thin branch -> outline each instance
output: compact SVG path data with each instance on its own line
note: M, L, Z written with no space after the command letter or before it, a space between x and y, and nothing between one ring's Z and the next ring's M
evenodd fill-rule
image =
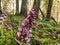
M14 38L16 42L20 45L23 45L15 38Z
M41 9L40 7L39 9L42 15L43 20L45 16L43 15L45 15Z

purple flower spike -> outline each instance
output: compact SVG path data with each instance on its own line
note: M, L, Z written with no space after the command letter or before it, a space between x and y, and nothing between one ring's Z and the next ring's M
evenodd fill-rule
M32 27L34 24L34 20L37 19L37 15L36 11L32 10L31 9L30 13L22 24L22 28L20 30L17 34L21 42L22 41L26 43L26 45L29 45L30 40L32 36Z
M6 17L6 13L5 10L2 14L2 16L0 18L0 25L3 25L4 20ZM6 25L5 24L4 29L6 29Z
M2 17L0 17L0 24L3 24L4 18Z

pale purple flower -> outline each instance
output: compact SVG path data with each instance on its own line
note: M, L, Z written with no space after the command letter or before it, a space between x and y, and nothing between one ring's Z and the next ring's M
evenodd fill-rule
M28 37L32 37L32 34L29 34Z
M26 42L28 39L28 37L25 37Z
M4 18L2 17L0 17L0 24L3 24Z
M30 38L27 38L29 39L25 42L29 43L30 42Z
M4 21L4 17L0 17L0 20Z
M3 21L0 21L0 24L3 24Z

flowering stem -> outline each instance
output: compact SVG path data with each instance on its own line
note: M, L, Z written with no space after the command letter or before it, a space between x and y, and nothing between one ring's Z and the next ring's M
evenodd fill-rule
M32 33L32 27L34 24L34 20L38 19L37 18L37 14L36 11L32 10L31 9L30 13L22 24L22 26L18 33L19 40L22 42L25 42L27 44L25 45L29 45L30 39L31 41Z

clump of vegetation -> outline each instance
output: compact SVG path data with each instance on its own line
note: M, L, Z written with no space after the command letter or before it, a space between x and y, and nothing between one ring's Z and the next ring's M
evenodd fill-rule
M3 25L0 25L0 45L18 45L16 41L15 42L15 37L17 32L14 30L8 30L5 32L3 28Z
M52 44L57 45L55 44L60 43L59 39L60 41L60 29L58 25L54 22L52 21L47 21L49 22L45 21L41 21L43 22L37 21L34 22L38 25L33 26L33 34L32 32L33 36L31 40L31 45L33 45L34 42L34 45L38 44L38 45L42 44L40 45L54 45Z

